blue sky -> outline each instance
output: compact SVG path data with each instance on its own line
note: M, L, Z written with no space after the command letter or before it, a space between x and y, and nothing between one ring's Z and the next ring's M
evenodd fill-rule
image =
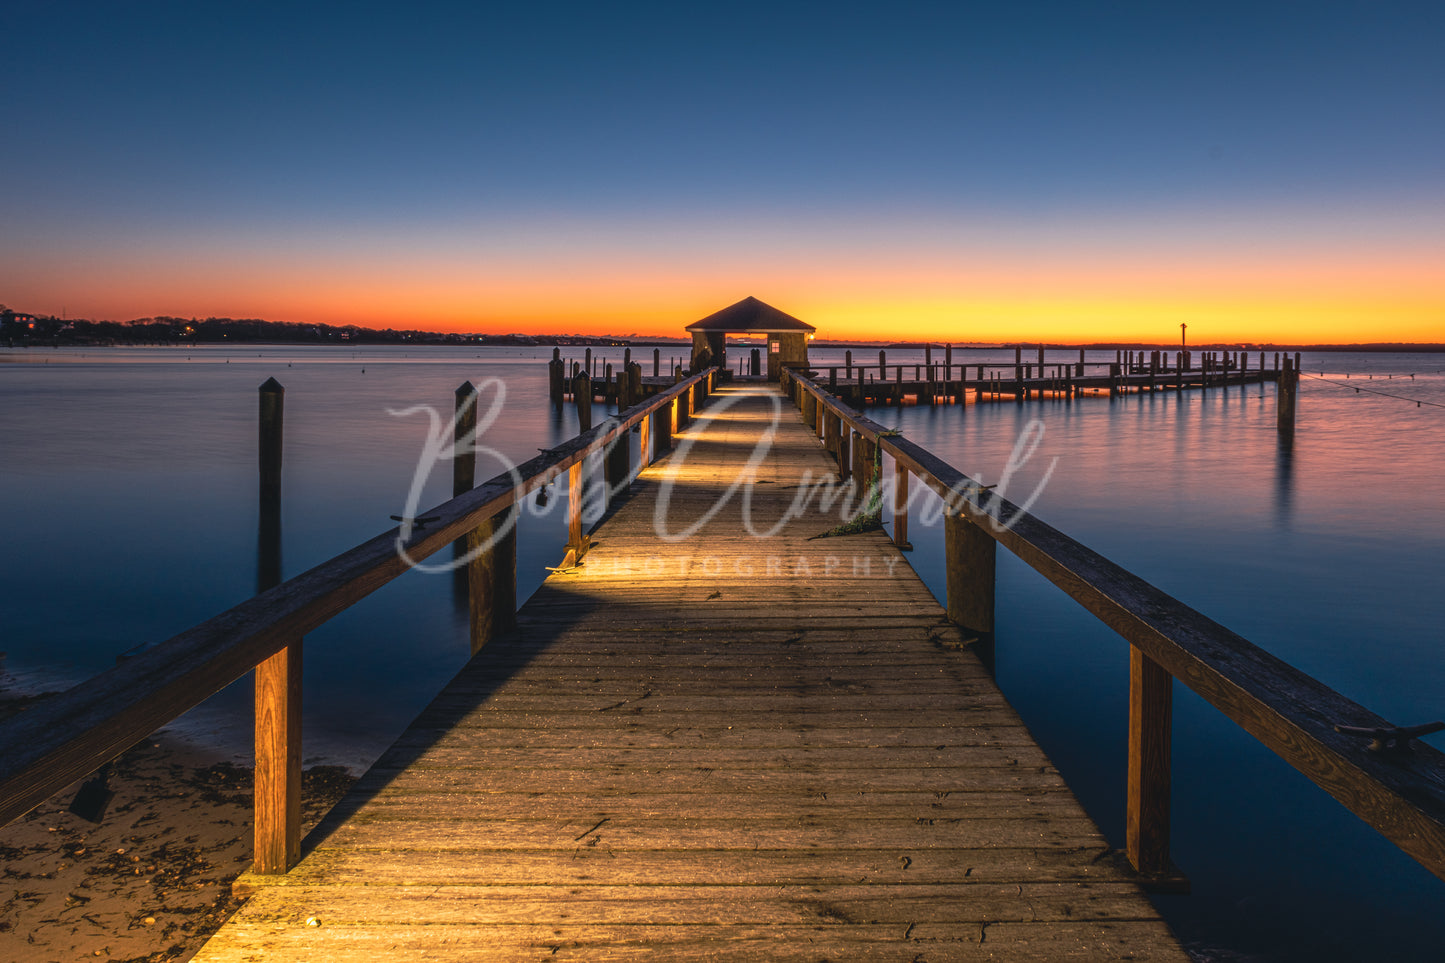
M446 276L464 301L466 265L496 263L530 278L596 269L619 258L645 279L649 266L681 288L696 261L735 261L743 287L761 250L772 264L796 256L799 276L826 276L830 256L846 276L874 254L880 261L970 259L991 242L1048 270L1059 258L1246 249L1297 260L1320 243L1344 250L1363 242L1365 259L1441 252L1445 140L1445 5L1432 3L595 4L88 4L8 2L0 16L8 63L0 109L10 146L0 168L0 300L51 311L66 297L104 313L109 278L117 312L142 309L140 279L153 279L152 312L193 313L203 295L165 284L167 263L219 278L227 261L253 272L257 303L287 305L272 257L315 260L320 285L402 264L398 298L418 284L415 252L462 272ZM246 290L244 277L226 275L218 300ZM470 279L484 307L491 273Z

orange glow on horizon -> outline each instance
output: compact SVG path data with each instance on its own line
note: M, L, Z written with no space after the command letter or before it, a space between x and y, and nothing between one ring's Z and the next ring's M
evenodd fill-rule
M1109 255L1029 260L933 255L929 260L837 255L774 261L740 257L676 264L663 273L634 262L596 257L582 264L518 264L490 270L439 259L388 265L280 263L199 265L179 276L121 262L92 267L84 284L43 269L5 292L5 301L18 310L88 318L124 320L155 315L252 317L275 321L486 334L684 336L683 326L751 294L818 327L818 340L1084 343L1112 341L1175 344L1181 322L1188 324L1189 343L1445 342L1445 262L1426 252L1347 258L1341 255L1259 259L1192 256L1129 258L1116 251Z

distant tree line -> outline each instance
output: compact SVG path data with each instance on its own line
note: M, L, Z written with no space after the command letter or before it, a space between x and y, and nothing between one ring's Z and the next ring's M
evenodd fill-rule
M446 334L409 329L374 329L352 326L264 321L259 319L151 317L122 322L81 320L31 315L0 305L0 338L11 346L42 345L162 345L239 343L250 342L332 344L476 344L526 345L541 343L541 339L523 335Z

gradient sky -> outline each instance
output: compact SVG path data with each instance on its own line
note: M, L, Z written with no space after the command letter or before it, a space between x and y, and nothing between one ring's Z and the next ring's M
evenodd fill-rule
M146 3L3 0L0 98L0 300L19 310L121 320L158 314L243 317L442 330L678 334L686 323L751 294L815 324L823 338L1173 342L1185 321L1192 341L1445 341L1445 3L1220 2L380 4Z

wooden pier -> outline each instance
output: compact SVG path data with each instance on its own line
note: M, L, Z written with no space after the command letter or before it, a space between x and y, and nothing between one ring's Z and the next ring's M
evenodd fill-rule
M301 862L285 876L243 878L250 900L196 961L443 959L1074 959L1185 959L1168 931L993 683L968 644L883 531L818 539L850 516L835 505L787 517L809 483L837 484L836 465L773 385L721 388L663 461L643 471L630 497L595 531L581 565L552 575L518 614L516 630L489 642L316 831Z
M811 366L811 374L827 384L829 391L854 407L911 403L924 405L977 403L1005 400L1017 402L1164 391L1200 390L1277 381L1282 370L1280 353L1275 352L1271 369L1263 351L1252 368L1249 352L1205 352L1196 358L1188 351L1168 352L1118 351L1114 362L1086 361L1083 349L1074 360L1047 359L1044 349L1039 347L1036 360L1025 361L1020 348L1013 364L995 362L970 364L954 360L950 345L941 364L935 362L929 349L922 363L888 364L886 351L879 351L877 363L853 363L851 350L844 365ZM1284 367L1292 365L1285 355Z
M1022 349L1016 349L1014 363L966 363L961 348L957 362L950 344L936 363L930 346L922 362L889 364L886 350L879 350L876 362L854 360L850 349L844 364L807 366L811 375L825 382L831 392L852 406L912 404L930 405L1074 398L1088 396L1210 389L1280 381L1282 370L1299 371L1299 354L1272 353L1259 352L1255 361L1249 351L1201 352L1117 351L1115 361L1085 361L1085 351L1053 349L1052 359L1041 346L1026 362ZM654 348L649 376L645 366L631 361L631 351L617 371L588 351L582 360L565 360L556 348L550 365L551 395L556 405L576 398L579 386L596 400L625 406L631 399L652 396L682 379L687 359L661 359L660 351ZM759 376L758 349L753 349L751 358L740 356L737 375L740 379ZM639 368L630 385L626 373L634 363Z
M257 595L167 640L136 648L115 666L0 723L0 822L12 821L238 679L256 670L255 862L237 886L252 898L196 960L587 959L1185 959L1135 884L1177 889L1184 881L1170 859L1172 689L1181 682L1436 875L1445 878L1445 754L1411 739L1440 725L1396 726L1151 585L841 401L825 380L784 366L780 384L715 384L716 368L687 374L591 427L591 391L578 394L580 435L475 486L472 464L454 465L454 497L278 585L263 557ZM445 556L465 544L473 660L303 845L299 837L303 636L425 559ZM995 555L1001 546L1110 627L1130 650L1125 843L1118 860L991 682L986 667L993 640ZM530 603L517 610L515 512L550 487L567 512L567 557ZM937 605L906 564L912 485L941 499L947 604ZM590 533L582 526L584 492L605 481L611 515ZM1279 378L1281 444L1287 443L1297 368L1288 358ZM280 432L279 384L262 385L262 431ZM263 433L261 495L264 522L279 467ZM457 389L457 439L468 437L474 388ZM877 530L880 496L891 505L890 533Z

